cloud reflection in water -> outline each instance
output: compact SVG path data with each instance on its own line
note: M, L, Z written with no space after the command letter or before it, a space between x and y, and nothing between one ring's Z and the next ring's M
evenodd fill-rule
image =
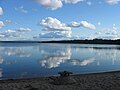
M4 60L1 56L0 58L0 63L1 65L4 61Z
M3 47L5 48L0 48L0 52L1 52L9 56L16 55L14 56L23 57L30 57L31 55L29 52L24 50L24 48L20 47Z
M88 47L81 46L75 45L76 46L72 45L68 45L68 46L66 45L62 47L62 44L61 47L55 46L54 47L55 51L51 50L52 49L54 48L50 47L49 49L43 49L43 48L39 51L41 51L43 55L43 59L38 62L42 65L40 66L42 66L46 68L53 68L58 67L61 65L59 64L65 63L69 63L73 65L86 66L92 63L96 62L96 65L100 65L101 60L105 60L104 59L108 60L112 60L112 65L114 65L115 61L120 60L118 59L120 54L119 47L105 47L107 46L103 47L99 46L95 47L94 46ZM80 51L82 52L81 48L82 49L84 49L86 53L86 59L84 59L76 57L78 59L72 59L72 56L75 56L71 54L75 54L72 52L74 48L78 54L78 56ZM93 54L92 57L87 58L87 54L88 54L91 53ZM49 50L51 51L53 52L49 52Z
M53 45L48 47L51 47L49 49L46 47L42 48L44 47L40 48L40 52L42 53L43 57L43 59L38 62L42 65L41 66L48 68L52 68L59 67L60 64L65 62L67 60L71 58L71 49L69 45L67 46L63 46L65 45L61 46L63 45Z

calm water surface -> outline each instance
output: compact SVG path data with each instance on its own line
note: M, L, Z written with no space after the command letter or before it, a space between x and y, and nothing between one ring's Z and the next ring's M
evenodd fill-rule
M10 43L2 44L4 43L0 44L0 79L20 78L26 78L43 76L58 75L56 74L60 71L66 70L71 71L75 74L81 73L85 73L100 72L107 71L120 70L120 46L118 45L99 45L73 44L46 44L22 44L13 43L15 44Z

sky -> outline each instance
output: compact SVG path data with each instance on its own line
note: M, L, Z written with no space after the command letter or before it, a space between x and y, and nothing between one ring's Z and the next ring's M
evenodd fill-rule
M41 40L53 40L74 39L96 39L94 38L103 39L120 39L120 11L119 13L120 7L120 0L0 0L0 40Z

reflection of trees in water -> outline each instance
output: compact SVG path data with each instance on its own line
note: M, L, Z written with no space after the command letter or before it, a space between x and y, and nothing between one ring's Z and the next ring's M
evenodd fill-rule
M31 55L29 52L25 51L25 48L15 47L2 47L4 48L0 48L0 52L1 52L9 56L14 55L20 57L30 57Z

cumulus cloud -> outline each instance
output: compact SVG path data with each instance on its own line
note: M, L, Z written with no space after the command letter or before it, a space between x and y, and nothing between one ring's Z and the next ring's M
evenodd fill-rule
M104 0L109 4L118 4L120 1L120 0Z
M1 6L0 9L0 16L3 15L3 10Z
M56 31L70 31L71 29L71 27L69 27L65 24L60 22L58 19L50 17L46 17L48 18L43 19L41 23L40 24L43 28L43 30Z
M78 22L73 22L67 26L74 27L82 27L80 26L90 29L95 30L96 28L93 24L89 23L86 21L82 21Z
M76 28L83 27L88 29L92 29L95 30L96 28L93 24L86 22L88 21L73 22L71 24L67 24L63 23L59 20L55 18L49 17L48 17L44 19L38 24L42 27L42 31L43 31L45 32L38 35L40 36L36 37L35 35L34 39L37 38L71 38L72 36L72 28Z
M52 10L55 10L62 7L63 5L63 3L70 3L75 4L84 0L34 0L36 1L40 4Z
M17 11L19 11L23 13L28 13L28 11L23 8L25 7L22 6L14 9Z
M5 26L5 25L3 21L0 21L0 29Z
M47 31L44 33L39 34L39 38L60 38L71 37L72 31L71 32L71 27L70 27L63 23L60 23L62 22L58 20L58 19L50 17L48 17L44 19L40 22L39 26L40 25L41 26L43 31Z
M62 7L63 5L62 1L60 0L37 0L37 2L44 6L53 10L55 10Z
M76 4L80 2L86 1L87 3L87 5L91 6L92 5L91 1L83 0L33 0L36 1L41 5L52 10L56 10L60 8L65 4ZM111 4L118 4L120 1L120 0L105 0L106 3ZM100 0L98 3L101 4Z

